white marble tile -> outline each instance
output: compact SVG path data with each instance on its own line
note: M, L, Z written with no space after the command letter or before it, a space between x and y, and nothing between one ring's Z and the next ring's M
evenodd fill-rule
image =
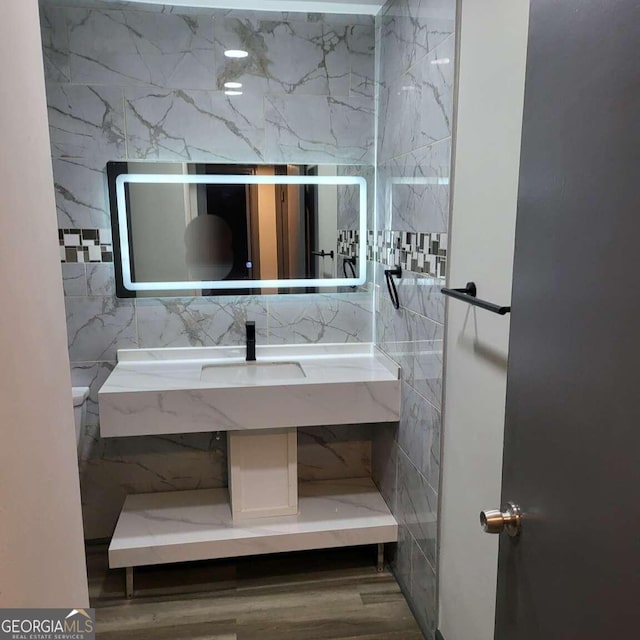
M288 94L349 96L350 79L350 58L348 48L335 52L341 42L339 37L322 22L307 22L258 19L250 18L223 18L215 21L214 30L216 45L217 75L217 88L222 89L226 81L241 81L245 89L266 94L282 93ZM229 49L240 49L248 51L249 57L232 61L224 56L224 51Z
M123 94L122 89L118 87L84 86L63 84L48 84L47 89L47 98L52 154L53 158L69 158L84 162L90 161L92 166L103 165L110 160L120 160L126 158Z
M406 525L399 523L398 530L398 540L394 555L391 564L393 572L404 594L410 594L411 586L411 574L412 548L414 543Z
M397 436L398 425L393 423L386 425L381 425L374 431L372 439L372 477L392 512L396 514L397 508L396 504L397 496L397 446L395 440Z
M85 270L85 265L80 263L70 263L66 264L61 264L64 294L66 296L87 296L87 290Z
M359 198L360 192L358 187L353 185L346 185L338 188L337 193L338 204L337 229L359 230L360 222L360 205ZM376 190L376 168L372 165L338 165L337 170L337 176L362 177L367 181L367 220L368 228L373 228Z
M243 345L246 338L245 322L255 320L258 343L267 341L267 303L263 297L246 296L236 297L223 296L212 298L193 298L137 299L136 307L140 347L147 348L182 347L191 346Z
M343 98L290 95L286 96L271 95L265 97L266 144L265 160L276 162L312 163L316 162L355 163L370 164L373 160L374 128L374 110L372 101L368 98L356 97Z
M398 432L398 444L427 481L434 487L438 487L440 468L440 449L441 419L440 412L403 381L402 388L402 410Z
M419 323L419 330L423 331L423 339L416 341L414 347L414 356L413 366L406 379L411 386L415 389L434 406L440 410L442 401L443 342L442 337L443 327L436 325L435 332L436 337L432 339L426 336L433 335L434 323L419 316L415 316L421 319Z
M83 459L89 457L95 445L95 440L98 436L96 428L99 422L98 392L115 367L115 362L105 361L101 362L71 362L71 376L73 386L84 386L89 387L90 393L86 403L86 421L87 433L82 435L85 441L81 449L80 454Z
M68 35L65 10L49 5L40 5L40 21L43 52L45 79L50 82L68 82L70 78L68 44Z
M396 541L398 525L369 478L301 483L299 494L299 515L263 519L240 525L232 522L226 490L209 490L194 492L176 492L131 496L127 498L109 549L110 568L156 564L319 548L348 546Z
M202 448L186 443L169 443L160 449L153 438L135 438L117 441L106 441L107 446L100 456L95 456L81 463L81 489L85 539L102 539L111 537L124 502L128 495L164 491L178 491L227 486L225 448ZM113 442L118 442L118 447L109 446Z
M388 297L386 286L378 286L379 291L377 293L378 299L375 317L376 327L376 341L379 348L401 367L403 380L411 377L413 371L415 347L412 337L411 317L410 313L402 307L398 310L394 309Z
M367 293L355 294L321 294L269 297L269 344L361 342L371 342L372 303L371 295Z
M53 159L53 172L58 224L59 228L103 228L110 227L110 215L108 207L105 165L100 168L93 166L93 162L88 162L83 159Z
M437 526L438 512L438 498L436 493L416 469L405 454L400 449L398 459L398 499L396 516L399 522L405 524L421 550L434 566L436 559Z
M378 185L380 196L380 228L402 231L440 233L447 233L449 224L450 171L451 157L451 143L448 139L389 160L379 166Z
M386 83L404 73L442 42L455 33L455 3L451 0L396 0L388 5L388 9L381 18L381 39L382 81Z
M381 87L379 109L379 126L378 157L381 162L451 137L452 127L454 67L454 40L450 37L430 53L418 64L390 84Z
M115 296L115 282L114 265L110 263L93 264L91 263L86 265L87 291L89 296Z
M404 272L402 279L397 284L398 293L404 307L418 314L426 317L440 324L444 324L445 318L445 296L441 293L441 289L445 284L445 280L408 272Z
M225 96L223 92L154 90L130 88L125 91L128 144L128 151L130 159L187 160L205 162L259 162L263 160L264 119L261 96L247 95L232 97Z
M371 473L371 439L378 425L342 425L335 427L311 427L298 429L298 476L301 481L361 477L369 477Z
M134 315L134 307L131 301L107 297L66 297L67 324L70 358L72 362L115 361L117 349L137 348L137 340Z
M207 89L212 88L212 80L215 67L213 45L213 20L207 16L197 16L171 15L127 10L69 9L67 13L69 29L69 60L71 79L74 83L123 85L146 84L162 88L178 88Z
M431 564L414 540L411 547L411 599L413 603L413 611L422 629L426 630L428 639L434 637L437 618L437 582L436 573Z
M351 60L351 72L350 95L374 98L376 89L375 76L375 30L373 25L350 25L345 37Z

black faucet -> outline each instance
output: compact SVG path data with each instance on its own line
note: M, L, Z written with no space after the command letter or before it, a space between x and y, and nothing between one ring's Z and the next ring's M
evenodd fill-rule
M246 361L256 361L256 344L255 325L255 321L247 321L245 327L246 325Z

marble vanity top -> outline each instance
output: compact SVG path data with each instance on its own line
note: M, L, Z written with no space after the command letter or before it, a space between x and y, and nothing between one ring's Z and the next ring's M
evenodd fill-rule
M256 347L256 363L245 363L245 347L225 347L136 350L118 351L118 364L99 392L101 435L105 437L170 434L207 431L382 422L396 421L399 417L400 399L399 367L371 344L335 345L273 345Z

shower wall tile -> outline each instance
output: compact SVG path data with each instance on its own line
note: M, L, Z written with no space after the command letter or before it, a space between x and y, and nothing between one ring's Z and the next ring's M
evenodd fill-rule
M398 291L403 307L415 313L426 317L440 324L444 324L445 316L445 300L440 288L444 285L442 279L425 276L418 274L406 273L397 285Z
M380 221L382 228L403 231L417 232L446 233L448 228L450 188L451 142L448 138L438 143L412 151L386 161L379 166L379 211L385 216Z
M398 527L398 540L393 558L391 564L394 573L403 593L410 593L411 587L411 575L412 549L415 543L408 529L405 525L400 524Z
M426 639L433 640L436 627L437 539L442 390L442 352L445 304L440 290L445 283L450 200L451 132L452 133L456 6L455 0L389 0L377 19L379 109L377 115L377 194L378 226L369 237L368 256L377 262L373 268L376 290L375 328L377 345L402 366L402 414L390 446L387 436L375 434L373 442L373 475L379 485L391 474L388 464L395 459L396 487L395 502L385 496L409 539L399 551L410 559L391 565ZM385 290L384 269L401 262L405 270L397 285L400 308L394 309ZM387 466L378 462L386 448ZM405 579L408 565L411 579Z
M438 486L440 470L440 451L441 417L440 412L423 398L411 387L407 383L402 384L402 412L401 421L403 427L398 434L398 444L416 468L433 488Z
M285 96L271 95L265 97L266 157L269 161L305 163L310 162L370 164L373 160L374 107L370 99L361 97L345 98L302 96Z
M437 584L436 573L432 565L415 541L413 541L411 552L411 583L412 609L422 628L427 630L426 636L430 639L434 637L437 617L437 602L436 598Z
M398 457L397 516L400 522L407 526L408 530L432 566L436 565L436 550L438 507L438 498L435 491L413 465L405 453L399 449Z
M210 16L186 16L134 11L119 11L88 9L71 9L67 11L69 46L69 60L71 81L75 83L124 85L143 84L163 88L213 89L212 79L215 69L213 50L213 22Z
M129 159L174 160L204 162L264 162L264 121L261 96L246 95L228 98L223 92L153 90L138 88L128 88L125 94Z
M413 367L407 379L408 383L412 386L430 403L437 408L441 410L442 400L443 340L443 325L436 325L434 332L437 337L433 339L424 338L417 346ZM425 329L427 333L432 333L434 323L426 318L422 324L428 325Z
M454 38L449 38L403 75L389 84L381 86L380 92L379 133L379 160L383 162L387 160L451 137L452 127L454 67Z

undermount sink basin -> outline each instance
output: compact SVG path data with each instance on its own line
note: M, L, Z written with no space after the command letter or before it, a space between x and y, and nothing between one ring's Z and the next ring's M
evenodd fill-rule
M216 383L256 384L268 381L275 381L298 380L306 377L304 371L299 363L295 362L247 362L241 363L210 365L202 367L201 382Z

